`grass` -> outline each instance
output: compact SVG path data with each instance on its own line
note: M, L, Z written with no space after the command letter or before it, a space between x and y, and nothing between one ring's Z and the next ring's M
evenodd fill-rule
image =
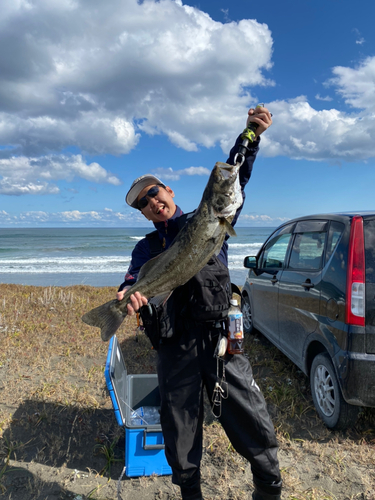
M118 440L114 439L111 443L103 443L95 445L95 450L97 454L104 456L105 460L105 464L103 468L100 472L101 475L104 475L108 473L109 478L111 475L111 469L112 465L118 462L124 463L124 458L116 458L116 450L115 450Z
M178 489L171 484L169 477L132 478L118 482L124 467L124 430L118 426L105 385L103 372L108 346L100 340L99 331L84 324L80 318L88 310L113 298L116 290L112 288L97 288L85 286L43 288L0 284L0 490L4 498L23 500L34 498L49 498L56 491L72 499L72 494L95 499L129 498L136 500L179 498ZM282 354L256 332L246 338L245 350L251 361L255 378L267 401L280 445L279 455L284 485L283 499L292 500L375 500L375 412L369 408L363 412L355 428L342 433L328 431L317 417L312 401L307 377ZM247 462L234 451L223 430L210 413L210 403L206 401L202 471L204 496L207 500L227 498L233 500L249 498L252 487L252 478ZM136 319L127 318L117 334L122 348L128 373L156 373L156 356L143 332L137 337Z
M22 443L16 443L10 442L4 437L2 444L0 452L0 457L3 456L3 462L0 468L0 491L5 494L6 489L3 484L3 482L7 473L16 471L20 469L18 469L10 466L10 462L12 455L16 458L16 451L25 445Z

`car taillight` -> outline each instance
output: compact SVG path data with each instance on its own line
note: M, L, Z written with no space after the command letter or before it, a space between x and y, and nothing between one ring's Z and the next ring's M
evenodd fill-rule
M345 321L349 324L361 326L365 326L365 262L364 243L363 220L361 216L354 216L352 221L349 244L347 277L346 298L346 316Z

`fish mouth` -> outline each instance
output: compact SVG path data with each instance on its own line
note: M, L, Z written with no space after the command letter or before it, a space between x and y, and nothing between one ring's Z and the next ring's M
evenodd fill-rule
M239 168L235 166L224 164L222 165L220 165L220 172L223 178L225 179L229 179L233 176L237 175Z

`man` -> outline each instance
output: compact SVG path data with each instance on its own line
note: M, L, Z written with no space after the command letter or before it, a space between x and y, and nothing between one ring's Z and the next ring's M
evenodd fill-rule
M186 284L176 289L168 300L157 326L158 336L156 346L158 354L158 376L161 399L161 422L165 443L165 453L173 472L172 482L180 486L183 500L203 500L200 484L200 464L202 453L203 391L205 386L210 401L216 398L219 403L219 420L235 449L251 463L255 489L252 500L277 500L281 498L281 479L277 457L277 443L272 422L269 417L264 399L253 378L250 364L245 356L225 354L220 364L215 352L220 336L224 334L224 321L229 307L230 285L228 266L228 246L226 240L218 256L214 256L202 270ZM141 266L155 255L168 248L186 220L186 216L175 203L175 192L153 175L144 175L135 180L125 198L129 205L140 210L146 218L154 223L156 231L138 242L132 254L132 260L123 284L119 288L117 299L122 300L126 291L136 280ZM248 111L247 125L251 122L257 123L256 140L250 145L244 164L240 167L239 175L242 192L250 178L254 161L259 148L260 136L272 123L271 115L265 107L258 107ZM149 299L136 292L131 298L132 303L128 305L128 314L132 315L140 309L146 316L145 307ZM233 164L241 140L239 136L227 162ZM241 211L241 205L232 222L234 226ZM199 306L203 300L205 315L201 314ZM221 290L219 301L215 295L217 290ZM222 390L220 398L217 382ZM211 289L206 283L214 283Z

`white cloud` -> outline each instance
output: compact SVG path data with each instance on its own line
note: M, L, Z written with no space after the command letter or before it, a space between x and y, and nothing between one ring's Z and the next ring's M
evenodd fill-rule
M248 106L257 102L252 88L274 84L265 73L272 67L272 37L268 26L246 18L238 22L219 23L197 8L185 5L179 0L113 0L93 3L85 0L53 0L36 2L3 0L0 15L0 44L8 49L0 52L0 176L0 194L51 194L59 192L59 181L78 178L117 185L121 182L97 163L86 164L80 155L69 155L60 153L72 145L87 154L128 154L140 141L141 133L166 135L175 146L194 152L201 146L209 148L219 142L224 152L228 151L238 130L242 130ZM274 124L263 138L262 154L269 156L283 155L296 159L349 161L375 157L375 58L369 56L356 67L334 67L332 77L327 83L351 108L350 112L335 109L315 110L305 96L267 103L274 116ZM169 180L186 175L199 175L187 169L160 171ZM330 102L331 97L317 95L316 100ZM356 35L358 43L363 43L358 29Z
M366 42L365 41L365 40L361 35L360 31L356 28L354 28L353 31L356 34L357 38L355 43L361 45Z
M192 167L194 166L183 169L174 171L172 168L159 168L152 171L162 180L179 180L183 176L187 175L188 176L196 176L194 175L203 176L209 176L211 172L208 168L202 167Z
M268 156L284 155L294 159L303 159L321 161L355 161L364 160L375 157L375 143L373 139L375 135L375 57L368 57L356 67L334 67L332 71L334 76L326 82L326 86L332 87L337 94L344 98L346 104L352 108L349 112L335 109L316 110L310 104L305 96L300 96L294 99L278 101L267 104L273 115L273 125L262 138L262 154ZM321 98L319 94L315 98L329 102L330 98Z
M49 216L49 214L43 211L30 211L26 212L22 212L19 216L14 218L14 222L17 222L18 218L22 223L36 222L43 223L48 222Z
M0 210L0 222L10 222L12 220L12 216L4 210Z
M105 209L101 211L87 211L73 210L60 212L28 211L15 215L10 214L4 211L0 211L0 225L4 227L9 226L13 227L18 225L23 226L64 226L75 227L73 226L84 227L86 225L102 227L115 226L135 227L150 226L150 224L139 211L130 211L123 213L114 211L110 209Z
M320 160L333 161L339 160L346 161L354 161L363 160L375 156L375 143L373 139L375 132L375 115L368 109L375 104L375 98L369 99L367 112L348 113L334 109L322 110L318 111L311 107L305 95L295 99L271 102L268 106L273 115L273 125L262 138L262 154L266 156L274 156L281 155L296 159Z
M329 96L323 97L319 95L321 94L316 94L315 99L322 101L324 101L329 102L333 100L334 99Z
M184 5L181 1L165 0L158 1L116 0L92 3L83 0L69 1L54 0L33 3L4 0L0 14L0 44L8 49L0 53L0 81L0 144L13 146L16 154L31 156L44 155L72 145L92 154L124 154L133 149L139 140L135 123L145 132L166 134L173 143L189 151L196 150L198 144L210 146L238 128L237 120L228 121L227 116L243 116L251 96L243 90L252 86L270 84L261 71L271 68L272 40L268 27L253 20L225 23L216 22L199 9Z
M91 226L106 227L114 226L129 227L150 227L151 231L151 225L138 210L128 210L125 212L117 212L110 209L106 208L101 211L86 211L74 210L58 212L32 211L22 212L16 216L0 210L0 224L2 227L11 226L46 226L51 227L56 226L79 227ZM275 227L288 220L288 218L274 217L263 214L241 214L239 220L240 225L259 225Z
M241 214L238 220L241 223L264 223L267 225L279 225L288 220L290 219L288 218L276 217L272 217L268 215L262 214L253 215L251 214Z
M17 157L12 157L8 159L0 159L0 190L0 194L12 195L35 194L56 194L60 192L59 188L50 181L59 180L72 181L76 176L92 182L101 183L107 183L115 185L120 185L121 181L115 176L109 173L97 163L86 164L81 155L49 155L37 158Z
M339 94L344 98L346 103L353 107L372 113L372 118L374 118L375 108L375 56L369 57L362 61L357 67L353 68L338 66L332 69L334 76L328 83L336 87Z

